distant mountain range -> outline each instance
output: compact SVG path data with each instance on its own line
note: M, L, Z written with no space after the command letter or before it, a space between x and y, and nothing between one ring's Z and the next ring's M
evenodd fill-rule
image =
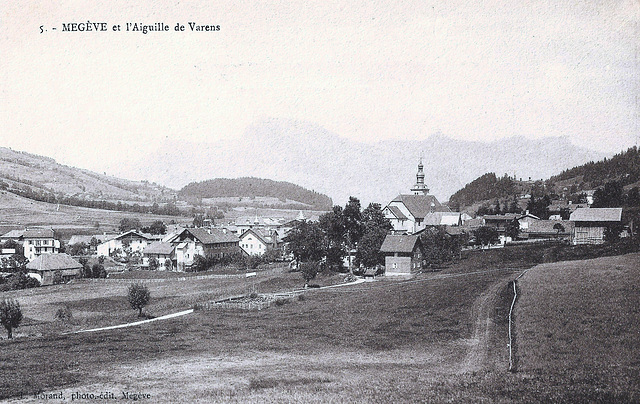
M168 140L159 146L156 152L121 167L116 174L130 178L143 178L178 189L191 182L220 177L230 178L250 176L291 182L330 196L336 204L343 205L351 195L359 197L364 203L374 201L384 204L400 193L407 193L414 183L418 161L422 156L427 185L442 202L466 184L487 172L534 179L547 178L568 168L588 162L602 159L606 155L573 145L566 137L550 137L535 139L514 137L487 142L456 140L437 134L422 140L357 142L339 136L316 124L278 119L262 121L247 129L244 136L236 139L214 140L207 143L193 143L178 139Z

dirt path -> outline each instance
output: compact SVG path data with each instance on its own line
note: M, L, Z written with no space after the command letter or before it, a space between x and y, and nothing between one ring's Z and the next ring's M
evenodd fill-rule
M496 327L493 320L493 316L495 308L498 303L498 296L501 290L509 280L512 280L517 275L513 274L496 282L475 300L472 316L476 318L474 333L472 338L468 341L469 347L469 351L465 358L461 363L457 373L464 373L477 371L487 366L489 361L488 352L492 332L495 332ZM505 349L507 349L507 344L508 336L504 335Z

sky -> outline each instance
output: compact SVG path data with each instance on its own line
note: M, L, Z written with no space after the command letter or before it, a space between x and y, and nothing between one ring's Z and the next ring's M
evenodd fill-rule
M247 128L264 119L279 118L315 123L345 138L369 143L384 139L424 139L435 133L458 139L488 141L513 136L529 137L565 136L575 145L610 154L638 144L640 113L640 4L639 0L581 1L252 1L61 1L3 2L0 6L0 145L51 157L62 163L104 172L152 151L166 139L203 142L241 137ZM113 32L113 25L167 23L170 32ZM62 23L107 22L108 32L62 32ZM191 32L187 22L221 26L216 32ZM184 33L173 30L177 23L185 25Z

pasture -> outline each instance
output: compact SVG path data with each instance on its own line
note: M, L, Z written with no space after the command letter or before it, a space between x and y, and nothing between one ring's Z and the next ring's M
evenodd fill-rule
M441 272L422 274L408 281L385 279L329 289L308 290L300 297L261 311L214 309L130 328L80 334L31 336L0 342L0 364L6 377L0 380L0 398L23 402L40 402L32 394L62 392L69 402L72 393L113 392L119 399L123 392L138 392L152 396L146 402L531 402L637 401L640 393L635 377L638 367L636 338L640 321L637 302L638 254L587 261L576 261L535 266L520 281L521 296L516 309L518 373L508 373L506 317L512 296L508 284L521 270L476 265L487 260L487 255L475 255ZM14 291L31 319L41 307L56 307L64 302L86 311L94 324L135 321L135 314L122 300L126 281L66 285L67 291L42 288L40 296L31 291ZM241 294L248 287L244 278L212 278L150 283L152 303L147 310L155 316L184 309L195 299ZM302 284L299 273L262 273L255 281L260 292L289 290ZM612 313L598 306L603 295L611 307L623 306L624 320L611 320ZM560 305L572 286L574 304ZM601 330L591 334L596 319L603 324ZM617 331L605 339L607 328ZM606 281L611 271L615 275L611 282ZM42 314L39 321L51 321ZM549 315L558 312L556 321Z

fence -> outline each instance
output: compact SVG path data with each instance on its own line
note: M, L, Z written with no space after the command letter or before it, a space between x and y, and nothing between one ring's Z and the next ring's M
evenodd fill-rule
M508 335L509 341L508 345L509 349L509 371L515 371L514 367L513 350L513 336L512 332L513 326L513 310L518 296L517 291L517 280L523 276L529 269L526 269L521 273L514 279L513 284L514 296L510 307L508 319Z
M260 294L253 298L249 297L245 295L232 297L220 300L197 303L195 306L200 310L226 309L249 310L261 310L269 307L273 304L282 301L291 300L300 294L300 292L286 292L288 293L266 294ZM246 301L242 301L242 299L247 299Z

